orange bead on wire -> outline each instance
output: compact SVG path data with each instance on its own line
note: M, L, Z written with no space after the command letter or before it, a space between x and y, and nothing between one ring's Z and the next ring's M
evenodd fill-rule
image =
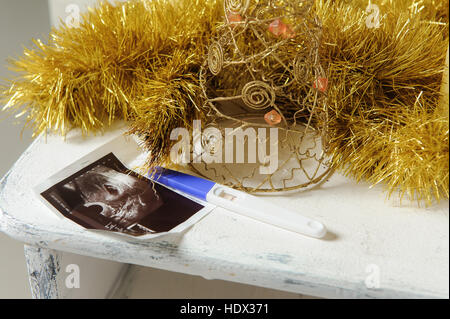
M282 119L280 114L275 110L273 110L265 114L264 118L267 124L268 123L270 125L275 125L280 123Z
M268 30L273 34L278 37L283 37L281 38L287 39L295 37L295 33L291 28L290 26L284 23L279 19L276 19L269 25Z

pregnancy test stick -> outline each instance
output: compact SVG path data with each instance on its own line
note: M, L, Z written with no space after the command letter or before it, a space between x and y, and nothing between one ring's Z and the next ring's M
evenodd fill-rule
M246 193L213 182L205 179L164 168L158 167L152 177L154 181L171 188L173 188L191 196L230 210L234 212L286 230L316 238L322 238L327 232L325 226L319 222L303 216L295 212L275 205L268 201Z

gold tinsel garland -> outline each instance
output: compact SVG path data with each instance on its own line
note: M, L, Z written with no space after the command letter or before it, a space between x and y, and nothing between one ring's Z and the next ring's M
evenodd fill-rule
M384 183L391 194L399 189L401 198L405 192L410 199L417 199L431 205L433 197L438 200L449 196L449 171L448 116L436 110L440 97L440 88L448 41L448 1L380 1L380 28L367 28L366 1L349 1L333 2L321 0L316 2L318 14L323 19L324 31L324 41L321 56L327 60L331 85L328 93L329 119L327 123L331 138L328 152L334 167L359 180L366 180L373 184Z
M111 3L102 2L82 16L79 27L62 26L58 29L52 29L47 45L38 40L34 41L35 47L26 50L21 58L12 62L12 70L19 73L19 77L3 90L5 109L27 114L27 125L33 128L35 136L48 131L65 135L72 127L80 127L85 134L101 130L115 119L124 119L130 122L131 131L145 138L145 147L152 150L151 164L162 161L167 154L170 130L177 127L190 127L193 119L202 116L197 111L201 105L198 72L213 29L222 13L222 2L213 0L180 0L174 1L158 0Z
M64 134L73 127L80 127L85 134L101 129L118 117L129 121L130 131L144 138L146 149L150 150L149 166L167 160L171 143L169 139L170 131L176 127L190 127L193 119L203 116L198 74L217 23L222 22L223 4L221 0L135 1L114 4L102 3L84 15L78 28L64 26L52 31L47 45L37 40L34 48L25 50L23 57L13 62L13 69L21 75L2 89L6 108L27 115L27 124L33 127L35 134L52 131ZM329 80L327 122L330 138L329 155L334 167L358 179L387 185L390 193L399 190L411 197L431 203L433 199L448 198L449 177L448 114L437 108L445 56L448 45L448 1L418 0L370 1L380 7L381 19L380 28L367 28L366 21L369 14L365 11L368 1L336 1L316 0L315 9L323 25L323 39L320 52L322 63L326 65Z

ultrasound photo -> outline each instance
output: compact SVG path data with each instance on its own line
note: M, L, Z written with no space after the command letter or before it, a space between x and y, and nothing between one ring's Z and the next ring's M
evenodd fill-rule
M201 210L204 206L187 198L138 174L127 169L113 153L109 154L96 161L41 193L42 197L63 215L87 229L106 230L136 236L167 232L184 222Z

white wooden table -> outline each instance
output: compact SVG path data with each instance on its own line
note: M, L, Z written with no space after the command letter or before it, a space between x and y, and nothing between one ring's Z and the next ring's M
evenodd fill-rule
M59 252L68 252L130 264L135 264L205 277L211 279L219 279L327 298L449 298L449 215L448 200L429 208L418 208L415 203L404 202L401 207L395 200L388 200L380 188L370 188L364 183L360 184L336 174L321 186L308 191L286 196L276 196L268 198L281 206L290 207L305 215L323 221L330 233L321 241L274 228L219 208L215 210L183 234L166 236L145 242L103 236L91 232L78 230L68 221L58 219L33 193L31 187L60 170L121 133L121 129L110 129L104 135L83 139L77 130L70 133L65 142L59 136L39 137L0 182L0 231L24 243L33 295L36 299L61 297L61 280L57 280L59 271Z

